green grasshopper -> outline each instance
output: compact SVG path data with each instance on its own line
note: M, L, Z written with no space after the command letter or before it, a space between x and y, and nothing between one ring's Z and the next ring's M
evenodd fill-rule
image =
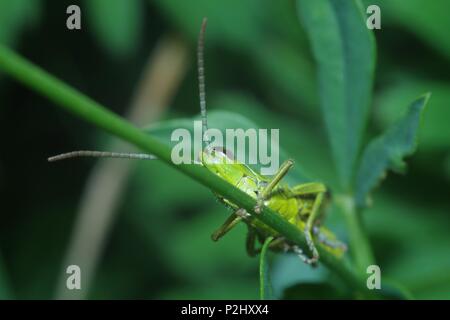
M219 200L234 211L218 230L213 233L211 237L216 242L240 222L247 223L248 231L246 245L247 251L250 256L256 255L261 249L256 249L256 240L262 243L270 236L274 238L269 247L275 251L284 250L282 251L293 250L306 264L315 265L319 258L319 254L315 244L315 241L326 250L338 257L342 256L346 250L346 245L336 239L333 233L318 223L324 216L324 204L327 200L327 190L324 184L316 182L301 184L291 187L281 181L293 166L293 160L288 160L282 164L275 175L271 177L263 176L257 173L248 166L235 160L226 150L208 145L207 129L206 102L203 52L204 48L204 38L207 20L204 18L198 40L197 56L200 105L203 129L206 144L199 156L199 164L241 190L256 200L255 213L259 214L263 206L267 206L304 233L307 244L312 256L308 258L298 246L292 244L276 231L266 225L231 201L218 195ZM157 158L150 154L91 151L75 151L48 158L50 162L75 157L122 158L152 160Z

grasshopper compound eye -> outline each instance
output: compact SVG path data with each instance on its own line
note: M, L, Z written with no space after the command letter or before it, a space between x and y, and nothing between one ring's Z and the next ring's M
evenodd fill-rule
M229 150L222 147L215 147L213 148L212 149L212 155L214 156L221 157L225 157L231 160L234 160L234 154Z
M234 157L233 153L225 150L224 148L220 147L207 146L200 154L202 164L213 164L217 165L222 164L229 164L234 162Z

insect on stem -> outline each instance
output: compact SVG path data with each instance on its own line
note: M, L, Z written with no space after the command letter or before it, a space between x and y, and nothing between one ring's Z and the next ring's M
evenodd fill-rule
M156 156L148 154L140 153L129 153L113 152L99 151L82 150L78 151L74 151L53 156L48 158L48 161L51 162L73 158L83 157L106 158L119 158L132 159L149 160L153 160L157 159Z

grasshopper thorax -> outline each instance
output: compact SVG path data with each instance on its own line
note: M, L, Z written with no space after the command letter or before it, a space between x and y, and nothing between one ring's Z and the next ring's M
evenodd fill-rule
M227 152L224 148L207 146L201 151L200 160L203 166L220 177L232 183L239 179L242 175L236 167L236 162L234 159L232 154Z
M248 166L234 159L233 154L223 148L219 147L206 146L204 150L201 152L200 159L203 166L223 179L244 191L254 197L261 183L266 182L266 179L255 172Z

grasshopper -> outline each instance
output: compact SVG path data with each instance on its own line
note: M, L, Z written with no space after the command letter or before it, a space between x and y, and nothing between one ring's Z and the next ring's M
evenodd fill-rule
M246 247L249 256L255 255L261 250L256 248L256 241L262 243L269 237L275 238L268 246L275 251L293 251L307 264L315 266L320 257L314 241L339 258L346 252L346 245L338 240L331 231L320 225L324 215L324 208L329 199L327 189L324 184L317 182L304 183L291 187L281 181L294 165L294 160L288 160L281 165L276 174L271 177L264 176L257 173L248 166L235 160L225 149L208 145L205 82L203 53L204 49L204 38L207 21L204 17L198 39L197 56L200 106L205 145L199 156L199 164L234 186L238 188L256 200L254 211L256 215L260 213L263 206L267 206L304 233L308 248L311 252L311 257L307 256L298 246L291 243L276 231L266 225L231 201L217 194L218 200L234 211L229 218L211 236L213 241L219 240L239 223L244 221L248 228ZM77 157L116 158L151 160L157 159L153 155L142 153L129 153L94 151L73 151L48 158L49 162Z

